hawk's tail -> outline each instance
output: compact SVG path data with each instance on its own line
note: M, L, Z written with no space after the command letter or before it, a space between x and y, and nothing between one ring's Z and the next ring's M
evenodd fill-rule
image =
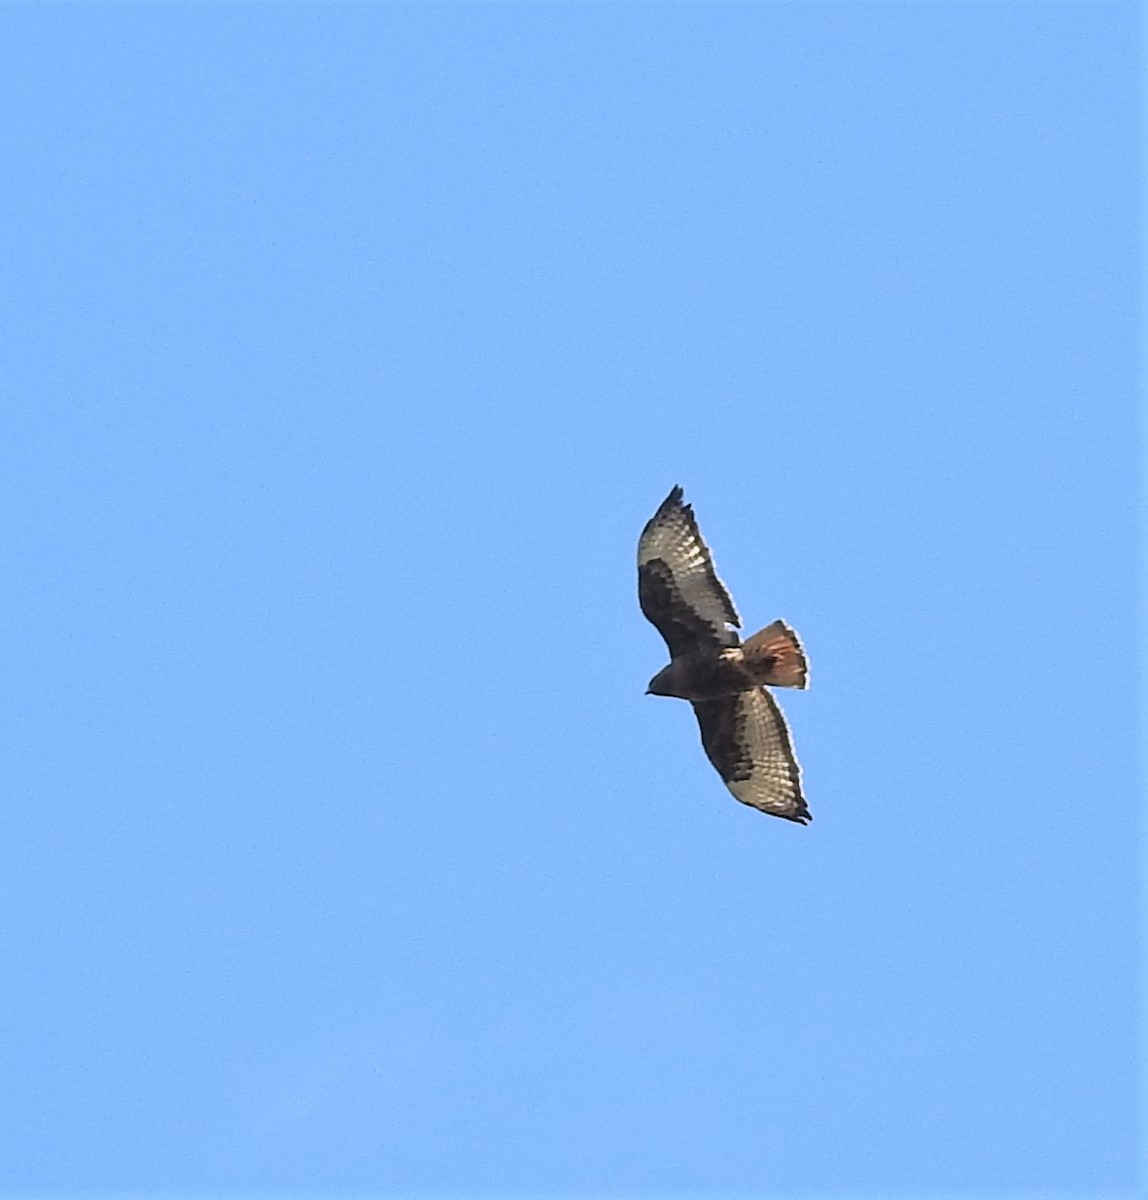
M784 687L807 688L808 674L806 657L796 633L784 621L776 620L743 642L744 663L759 684Z

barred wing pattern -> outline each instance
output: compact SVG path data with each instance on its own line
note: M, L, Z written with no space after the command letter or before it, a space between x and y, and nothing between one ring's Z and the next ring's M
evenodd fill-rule
M672 659L702 649L716 649L739 644L737 629L742 624L728 592L716 573L710 552L700 533L690 505L682 503L683 489L675 487L643 530L638 547L639 599L642 611L664 637Z
M767 690L760 688L712 700L691 702L699 723L703 746L709 759L737 800L772 815L804 824L812 820L801 790L800 768L793 750L788 728L781 710Z

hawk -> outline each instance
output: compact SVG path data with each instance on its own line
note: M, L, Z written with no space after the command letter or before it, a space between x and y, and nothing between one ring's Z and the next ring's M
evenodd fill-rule
M680 487L674 488L642 531L638 547L639 602L644 615L656 627L668 646L671 662L650 681L646 694L684 698L691 703L699 724L703 749L736 800L766 813L803 824L812 820L801 790L801 773L783 714L766 686L806 688L807 662L797 635L783 620L775 621L742 643L737 630L742 624L727 589L717 576L710 553Z

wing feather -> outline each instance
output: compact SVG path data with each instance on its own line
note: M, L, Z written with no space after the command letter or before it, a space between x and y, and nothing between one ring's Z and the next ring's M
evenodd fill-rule
M700 533L691 506L682 502L682 488L675 487L642 531L638 549L639 598L642 611L663 636L673 658L702 649L716 649L740 643L736 629L742 624L730 595L716 573L709 550Z
M786 721L774 698L764 687L693 704L706 754L736 799L769 814L802 823L812 820L801 789L801 769L794 753Z

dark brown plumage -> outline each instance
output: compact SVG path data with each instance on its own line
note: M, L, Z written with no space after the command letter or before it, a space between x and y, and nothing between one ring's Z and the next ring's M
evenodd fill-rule
M796 633L782 621L775 621L742 644L737 630L742 624L730 596L715 572L711 556L680 487L675 487L643 530L638 547L639 600L643 612L663 636L672 661L650 681L648 692L690 700L698 720L704 751L736 799L766 813L804 824L812 819L801 791L801 774L784 717L766 686L807 687L807 662Z

